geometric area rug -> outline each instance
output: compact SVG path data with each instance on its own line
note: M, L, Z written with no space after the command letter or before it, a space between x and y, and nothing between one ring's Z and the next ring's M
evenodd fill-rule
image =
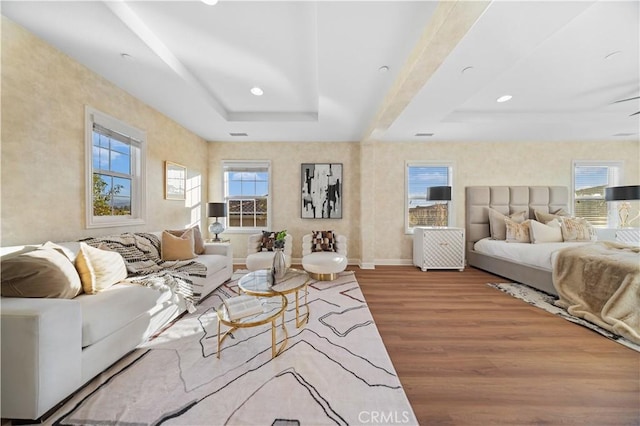
M637 344L621 336L614 334L607 330L593 323L581 318L569 314L566 309L559 307L553 303L558 299L551 295L520 283L486 283L490 286L548 312L561 317L569 321L587 328L636 351L640 352L640 345Z
M348 270L331 282L311 281L308 287L309 322L296 329L294 294L288 295L289 303L284 317L289 339L284 352L271 359L271 325L237 329L223 341L220 360L217 356L217 317L215 310L222 300L238 294L237 280L247 271L237 271L231 279L198 304L196 312L182 316L157 336L143 344L88 383L45 421L60 425L280 425L418 424L416 418L380 336L353 272ZM278 319L277 343L278 347L284 336Z

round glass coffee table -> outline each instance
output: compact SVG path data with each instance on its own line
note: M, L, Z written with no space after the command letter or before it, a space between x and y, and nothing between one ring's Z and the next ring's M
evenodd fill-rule
M217 348L217 358L220 358L220 351L223 340L231 333L239 328L249 328L271 323L272 351L272 359L280 354L286 346L288 341L288 333L285 326L284 317L284 313L288 304L287 297L281 293L278 298L274 297L270 297L263 301L263 312L242 318L231 320L225 304L221 302L216 311L218 318L217 333L218 337ZM282 328L284 332L284 338L279 348L276 348L276 322L279 317L282 319ZM230 328L221 335L221 324L225 325Z
M241 278L238 283L239 289L244 293L249 295L265 297L273 297L279 295L294 294L295 300L296 327L299 328L307 323L309 318L309 307L307 301L307 286L311 278L306 271L289 268L283 278L277 280L274 286L272 284L271 271L267 269L259 270L248 273ZM300 315L300 308L299 291L304 291L304 301L303 306L306 312Z

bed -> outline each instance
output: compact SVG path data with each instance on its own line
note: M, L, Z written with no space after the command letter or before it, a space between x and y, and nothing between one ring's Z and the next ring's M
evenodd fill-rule
M469 265L535 288L553 295L558 295L553 283L551 263L543 264L525 260L510 258L497 252L492 253L477 251L474 247L478 241L490 238L490 230L488 208L493 209L503 214L507 215L525 210L527 218L534 219L534 210L549 213L562 209L569 211L569 195L568 188L563 186L474 186L465 188L465 209L466 217L465 224L466 254ZM552 248L547 246L548 256L553 256L552 252L563 247L563 243L556 243L560 245ZM525 244L512 244L512 246L525 246Z
M562 209L569 213L568 188L557 186L485 186L466 188L466 255L469 265L535 288L557 297L556 305L565 308L572 315L583 318L640 345L640 247L605 241L522 243L499 241L490 238L490 209L507 216L524 211L524 219L535 219L535 211L549 214ZM571 220L563 218L563 227Z

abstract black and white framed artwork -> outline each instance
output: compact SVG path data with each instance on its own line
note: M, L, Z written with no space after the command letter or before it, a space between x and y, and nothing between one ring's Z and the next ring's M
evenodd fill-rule
M342 164L338 163L303 163L301 166L301 185L302 189L301 204L301 217L312 219L341 219L343 208L343 191Z

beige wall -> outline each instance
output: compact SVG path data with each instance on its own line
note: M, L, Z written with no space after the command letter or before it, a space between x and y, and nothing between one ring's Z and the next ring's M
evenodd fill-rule
M384 170L384 173L373 173L376 191L380 196L375 199L375 260L377 264L410 262L412 255L412 235L404 235L404 173L405 161L448 161L453 163L454 171L453 182L455 186L453 196L455 204L455 226L464 227L464 190L465 186L490 185L560 185L572 187L572 160L624 161L624 185L640 184L640 142L598 142L566 142L562 143L544 142L462 143L440 143L436 142L422 143L376 143L375 161L370 170Z
M203 140L36 37L11 21L2 16L2 71L1 93L2 97L1 160L1 245L6 246L40 242L74 240L85 236L111 234L126 231L147 231L178 227L197 222L205 215L201 202L207 191L207 143ZM147 222L145 226L85 230L85 211L84 112L85 104L147 132L146 194L147 202ZM163 200L164 160L169 160L186 166L194 188L187 202Z
M287 229L294 239L293 258L301 258L301 240L303 235L314 230L332 230L349 236L348 257L357 262L360 256L359 243L360 194L359 151L358 143L349 142L339 143L296 143L288 142L266 143L233 143L211 142L209 152L209 201L221 201L223 196L221 164L223 160L270 160L272 169L272 231ZM343 163L343 219L301 219L301 163ZM236 234L226 231L222 237L230 239L233 245L235 259L245 259L247 234Z

